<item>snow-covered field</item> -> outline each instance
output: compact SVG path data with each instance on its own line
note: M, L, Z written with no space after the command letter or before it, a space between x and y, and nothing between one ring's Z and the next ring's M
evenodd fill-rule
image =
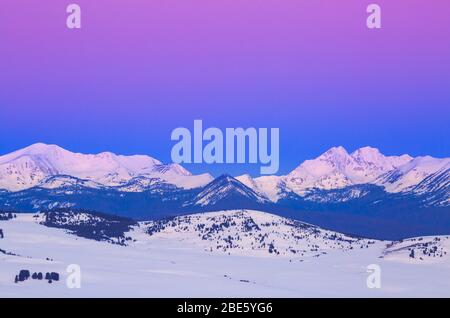
M0 222L3 239L0 235L0 297L349 297L450 297L450 237L423 237L396 242L378 241L353 238L302 223L255 211L226 211L179 217L172 220L157 222L142 222L126 235L133 239L125 246L87 239L69 233L63 229L52 228L39 224L43 216L35 217L31 214L18 214L17 218ZM29 280L15 283L14 278L23 268L32 272L58 272L62 278L49 284L46 280ZM66 287L67 268L72 263L81 267L81 289ZM368 288L366 282L369 275L366 267L371 264L379 265L381 270L381 288Z

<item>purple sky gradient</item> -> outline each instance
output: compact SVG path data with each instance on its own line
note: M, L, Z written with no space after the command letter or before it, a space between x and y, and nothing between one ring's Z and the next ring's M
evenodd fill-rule
M304 160L318 155L331 146L342 145L350 151L371 144L387 154L450 156L450 2L446 0L371 0L281 0L206 1L202 0L52 0L2 0L0 15L0 155L38 141L58 144L73 151L98 152L105 150L126 154L145 153L164 161L170 161L170 131L179 126L192 127L194 119L203 119L204 126L231 127L280 127L280 173L286 173ZM215 166L187 165L191 171L240 174L246 170L257 175L260 165L221 165ZM82 30L68 30L65 25L65 7L74 1L82 7ZM365 24L367 4L376 2L382 7L382 30L368 30Z

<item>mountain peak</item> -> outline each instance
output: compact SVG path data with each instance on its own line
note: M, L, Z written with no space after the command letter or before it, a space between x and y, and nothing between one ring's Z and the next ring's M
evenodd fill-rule
M218 178L217 176L216 180L221 180L232 181L237 180L234 177L229 174L225 173L223 174L221 174Z
M367 146L358 149L351 153L351 157L353 158L360 164L366 163L375 164L385 159L385 157L379 150L379 149Z
M60 151L66 151L66 150L59 146L54 144L47 144L40 142L38 142L21 149L18 150L12 153L32 154L44 154L49 152Z
M343 170L348 165L349 165L352 160L352 159L345 148L341 146L337 146L339 147L333 147L328 150L317 158L316 160L323 162L327 165L339 171Z
M364 146L366 147L362 147L356 150L351 154L352 156L357 154L372 155L379 155L381 154L378 148L371 147L369 146Z
M23 148L23 149L30 148L28 149L37 148L43 148L51 146L58 146L55 144L49 144L41 142L37 142L35 143Z
M366 163L386 165L386 164L391 165L390 169L397 167L410 161L414 158L406 154L399 156L386 156L379 151L379 149L368 146L357 149L350 155L359 163Z
M342 146L336 146L331 148L321 155L322 156L347 156L349 155L346 149Z
M64 153L70 153L57 145L51 144L40 143L36 143L26 147L4 155L0 156L0 165L8 163L22 158L22 160L29 160L25 157L31 157L51 155L53 156Z
M268 202L268 200L235 178L228 174L223 174L212 181L205 186L200 193L196 196L191 204L197 206L219 206L223 209L228 209L235 208L241 203L246 207L255 206L255 205Z

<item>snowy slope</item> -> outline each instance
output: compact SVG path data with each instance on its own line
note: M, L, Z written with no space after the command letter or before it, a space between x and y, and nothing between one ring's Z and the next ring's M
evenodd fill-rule
M415 194L422 195L426 195L425 203L429 206L450 206L450 166L448 163L447 165L435 172L430 174L425 178L418 184L412 188L411 192Z
M253 178L247 174L239 176L235 178L251 189L260 195L265 197L275 202L277 201L280 195L282 187L283 187L284 183L281 177L273 175L271 176L262 176L257 178Z
M151 235L147 234L151 223L141 223L126 234L133 238L127 245L112 244L107 241L99 241L78 236L63 228L48 227L42 224L43 216L35 218L33 214L18 214L17 218L0 222L4 237L0 239L0 295L6 297L334 297L450 297L450 263L446 257L429 256L430 261L409 257L408 252L400 249L414 242L435 241L435 238L417 238L400 242L375 242L367 247L348 249L349 244L343 241L343 248L330 248L340 241L329 241L330 245L325 245L327 231L313 227L321 231L316 237L311 229L294 226L290 221L254 211L235 211L192 216L186 226L194 232L189 232L182 227L186 219L180 218L180 223L170 224ZM234 250L209 249L225 242L227 230L211 232L206 240L198 239L198 234L204 233L192 226L217 224L231 216L236 224L231 227L241 231L239 240L234 236ZM50 284L46 281L29 280L15 284L14 278L22 268L32 272L58 272L62 278ZM309 252L308 256L291 258L285 248L292 244L299 250L307 248L307 242L320 244L321 251L327 251L319 257L314 257L314 252ZM279 253L270 253L267 247L261 250L252 249L252 234L265 233L275 244ZM68 274L66 270L69 264L79 265L81 270L81 289L70 289L65 285ZM366 283L369 274L367 268L369 264L377 264L381 270L381 289L368 289ZM437 254L449 251L448 239L438 236ZM92 222L92 218L81 215L64 223L80 225L84 221ZM244 232L250 218L257 224L261 231ZM303 240L292 237L292 232L304 236ZM340 238L346 236L336 233ZM215 238L220 240L214 245Z
M412 238L394 242L389 244L383 253L383 257L386 259L404 262L435 263L439 263L450 264L450 236L428 236L424 237Z
M105 187L105 186L97 182L89 180L76 178L71 176L65 175L52 175L44 178L36 185L41 188L50 189L54 189L70 187L71 188L84 187L96 189L100 189Z
M387 173L380 176L376 182L376 183L384 186L388 192L399 192L411 190L415 186L417 185L429 176L436 173L444 172L450 168L450 158L446 158L440 159L427 156L423 157L418 157L403 165ZM443 181L448 181L448 179Z
M0 188L15 191L26 189L38 185L47 177L57 175L66 175L95 182L107 186L118 186L139 175L144 175L154 178L158 178L166 182L182 187L190 188L204 185L212 179L210 175L192 176L187 170L176 164L165 165L152 157L141 155L127 156L117 155L110 152L105 152L97 154L87 154L73 153L55 145L48 145L39 143L0 157Z

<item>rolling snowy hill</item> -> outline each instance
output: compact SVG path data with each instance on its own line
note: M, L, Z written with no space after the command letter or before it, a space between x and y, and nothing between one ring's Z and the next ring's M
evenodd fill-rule
M246 210L215 212L200 214L181 216L169 219L142 223L145 230L150 236L163 239L175 239L200 247L205 250L213 252L217 251L230 254L264 256L280 256L294 258L318 257L326 254L332 250L348 251L357 248L368 248L377 241L357 238L330 231L324 230L316 226L258 211Z

